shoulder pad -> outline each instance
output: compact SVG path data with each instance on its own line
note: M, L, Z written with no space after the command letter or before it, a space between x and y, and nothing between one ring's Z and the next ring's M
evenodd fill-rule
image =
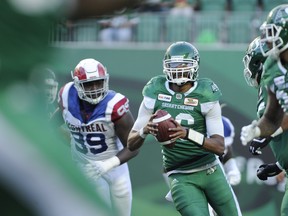
M144 87L142 92L143 96L146 96L155 99L157 97L155 93L156 91L157 93L160 88L164 88L165 87L166 77L164 75L161 75L154 77L148 81L148 82Z
M198 85L196 90L203 96L203 101L201 102L207 102L218 101L219 99L222 95L221 91L218 87L211 79L207 78L200 78L202 79L198 79Z

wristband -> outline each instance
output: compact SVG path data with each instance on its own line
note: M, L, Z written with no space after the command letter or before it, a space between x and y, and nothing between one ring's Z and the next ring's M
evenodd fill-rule
M196 131L192 129L190 129L186 132L188 132L188 136L187 139L196 143L201 146L203 146L204 141L204 137L205 138L203 134Z
M274 138L276 136L282 133L283 131L282 127L280 127L270 136Z
M144 134L144 128L141 128L139 131L139 136L144 139L145 139L148 134Z
M283 170L282 166L280 165L278 161L277 160L276 165L279 169Z
M260 137L261 133L261 131L259 127L257 125L255 128L255 136L253 137Z

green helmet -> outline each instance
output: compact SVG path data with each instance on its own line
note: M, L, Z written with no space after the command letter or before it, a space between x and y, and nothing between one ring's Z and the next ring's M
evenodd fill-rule
M261 42L268 43L270 49L265 52L266 51L261 49L263 55L266 56L272 55L273 56L278 57L280 53L287 49L288 47L288 4L282 4L272 9L269 13L265 22L261 25L260 30L262 31L262 35Z
M263 65L267 57L262 55L262 51L260 50L264 50L267 51L268 49L267 44L263 43L261 43L261 39L260 37L256 37L249 45L246 51L246 53L244 57L243 56L244 69L243 74L244 72L244 77L248 85L252 87L256 87L256 89L259 85L263 69Z
M179 41L174 43L169 46L164 56L163 65L163 71L166 77L169 82L174 83L178 85L182 85L189 81L195 81L198 76L198 71L200 62L200 58L198 50L191 44L187 42L183 41Z

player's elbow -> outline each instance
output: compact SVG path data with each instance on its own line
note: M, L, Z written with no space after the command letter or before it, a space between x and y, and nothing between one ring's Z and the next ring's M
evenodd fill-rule
M129 149L129 148L127 149L131 152L132 158L133 158L137 156L139 152L139 149Z
M139 149L138 151L139 147L138 144L137 146L135 142L129 142L129 139L127 143L127 148L132 152L137 152L138 155Z

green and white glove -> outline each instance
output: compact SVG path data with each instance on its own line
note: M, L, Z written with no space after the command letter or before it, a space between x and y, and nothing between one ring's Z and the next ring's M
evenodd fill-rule
M251 124L243 127L242 126L240 139L242 143L242 145L246 146L247 144L248 143L255 138L260 136L261 134L260 128L257 125L257 121L255 120L253 120Z

